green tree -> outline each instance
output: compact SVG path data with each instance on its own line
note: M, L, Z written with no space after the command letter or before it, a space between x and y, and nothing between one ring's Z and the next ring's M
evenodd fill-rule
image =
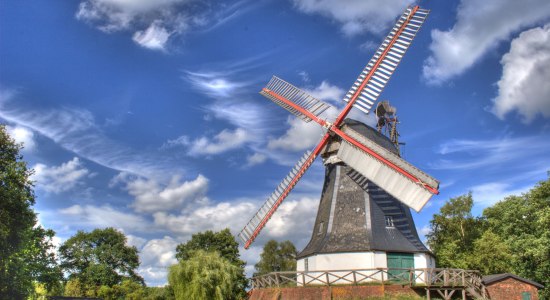
M441 207L439 214L434 214L433 218L430 222L431 230L427 237L427 241L429 246L435 255L438 266L443 267L461 268L468 269L471 261L470 258L474 249L474 241L483 233L483 223L482 219L474 217L471 212L473 205L473 199L471 193L450 199L446 204Z
M289 241L285 241L280 243L274 240L269 240L264 246L261 254L260 255L260 261L255 265L256 273L253 275L263 275L271 272L288 271L292 271L296 270L296 249L293 243Z
M56 261L51 239L54 235L53 231L37 226L36 215L32 208L35 203L35 197L31 180L32 170L27 169L26 164L20 152L22 145L16 143L8 134L4 125L0 125L0 274L0 294L5 299L20 299L34 293L35 282L43 283L48 291L58 285L61 278L61 273Z
M221 256L218 251L208 252L200 250L188 252L188 259L179 261L179 263L170 267L168 278L170 284L173 288L176 299L216 299L220 300L229 299L236 299L239 295L235 295L234 284L241 277L242 269Z
M143 280L135 271L139 265L139 259L137 247L126 245L126 236L122 233L113 228L107 228L103 229L96 229L91 232L87 232L79 231L60 246L59 250L61 261L61 265L65 271L69 273L69 279L78 279L81 285L86 292L87 296L94 296L98 292L95 290L102 286L111 287L120 283L125 279L130 279L143 285ZM92 288L94 292L90 291Z
M233 291L235 298L243 298L246 294L245 290L248 284L244 271L245 262L241 260L238 247L238 243L228 228L218 232L209 231L201 232L192 235L192 238L187 242L178 245L176 249L176 258L181 261L189 260L193 256L195 251L200 250L210 252L215 251L223 258L227 260L240 269L239 274L234 282Z
M469 258L469 268L471 269L480 270L482 274L494 274L510 272L512 270L513 262L513 255L511 250L502 238L490 230L486 230L481 236L481 237L474 241L473 251Z
M550 179L539 183L528 192L520 196L511 196L484 210L483 214L487 221L489 229L500 237L512 252L511 271L518 275L538 282L544 285L545 289L540 292L541 299L550 299Z

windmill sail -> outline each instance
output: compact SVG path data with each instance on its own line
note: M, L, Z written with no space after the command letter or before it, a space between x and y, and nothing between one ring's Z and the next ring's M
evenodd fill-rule
M348 126L345 125L341 128L344 133L372 151L368 153L357 147L345 139L343 139L336 156L349 166L387 192L401 202L419 212L426 203L438 189L439 182L432 177L421 171L403 159L355 131Z
M427 16L430 11L415 7L407 9L399 19L388 35L379 47L372 58L354 83L344 98L344 102L354 101L354 107L366 113L368 113L374 103L378 98L410 45Z
M316 151L307 151L301 158L288 175L282 181L271 195L264 203L257 212L238 235L241 240L245 243L245 248L248 248L253 241L282 202L294 187L298 181L313 162L317 156Z
M306 122L313 121L310 117L303 113L292 105L298 106L302 109L307 111L313 115L318 116L325 111L331 106L315 98L287 82L275 76L273 76L267 86L259 93L279 105ZM289 101L294 105L284 102Z

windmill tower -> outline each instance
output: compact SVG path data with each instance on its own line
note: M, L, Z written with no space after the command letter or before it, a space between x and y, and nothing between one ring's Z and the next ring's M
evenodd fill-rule
M315 121L327 131L313 150L307 151L238 235L248 248L277 209L317 157L321 156L326 167L326 175L317 215L310 243L298 254L297 271L307 271L412 267L434 267L434 261L429 251L419 240L409 208L420 211L433 194L438 194L439 182L421 171L400 157L396 130L393 141L374 129L360 122L345 118L353 107L367 114L387 83L430 11L414 6L405 10L343 99L347 104L334 121L330 122L318 116L330 106L277 77L273 77L268 84L260 93L306 122ZM383 115L392 112L388 102Z

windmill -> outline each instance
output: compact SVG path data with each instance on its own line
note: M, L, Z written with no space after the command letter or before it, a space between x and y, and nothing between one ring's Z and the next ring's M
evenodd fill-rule
M311 150L306 152L238 235L247 249L317 157L321 156L326 167L326 176L312 237L308 245L297 257L297 268L302 271L348 269L367 267L386 267L398 265L407 267L412 260L420 267L432 267L433 260L428 249L420 242L408 207L418 212L434 194L438 194L439 182L401 158L393 142L376 130L357 121L345 118L353 107L367 114L387 83L430 11L414 6L405 10L343 99L347 104L332 123L319 116L330 106L283 80L274 76L260 93L306 122L316 122L326 130L319 143ZM389 103L384 114L390 111Z

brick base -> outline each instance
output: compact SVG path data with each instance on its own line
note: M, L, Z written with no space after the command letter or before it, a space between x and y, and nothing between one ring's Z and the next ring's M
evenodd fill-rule
M372 286L334 286L328 287L324 286L314 287L273 288L267 288L251 290L249 300L324 300L328 300L363 299L369 297L374 297L393 296L401 294L412 295L418 295L416 291L408 286L394 285L374 285Z

